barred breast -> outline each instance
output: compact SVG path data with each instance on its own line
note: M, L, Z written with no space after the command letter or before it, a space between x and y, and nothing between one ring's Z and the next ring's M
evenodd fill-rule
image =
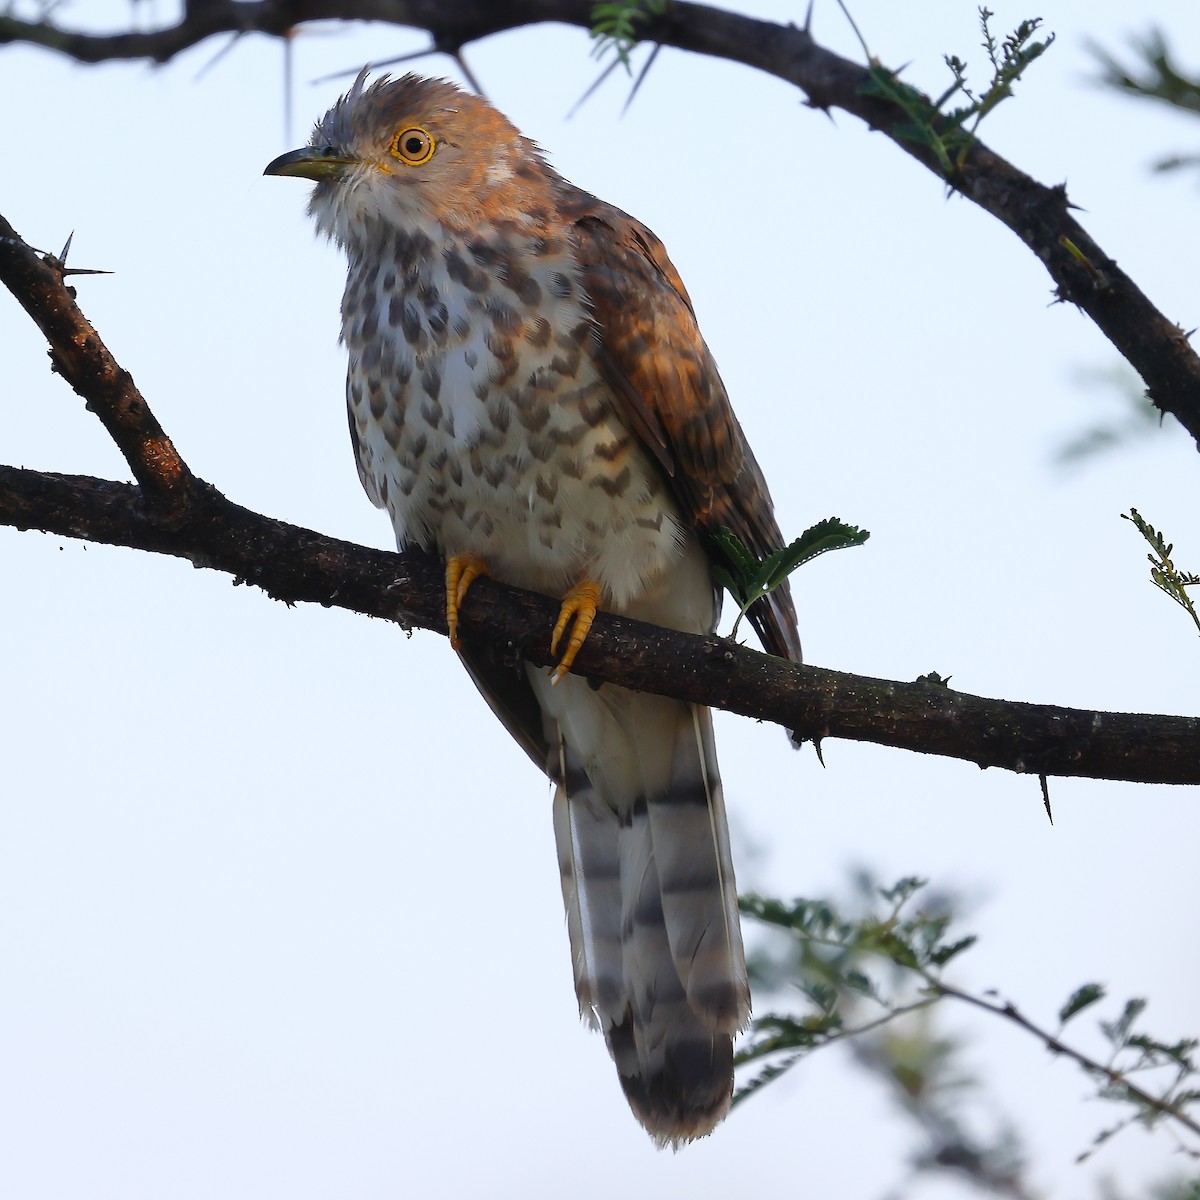
M681 552L684 534L675 505L656 465L621 420L592 358L596 334L573 255L566 241L503 228L484 237L452 238L440 230L391 231L395 251L372 261L352 257L343 307L343 338L349 351L347 397L361 480L373 501L390 512L400 546L414 545L445 555L472 553L483 559L496 578L555 595L585 577L602 583L610 607L625 611Z

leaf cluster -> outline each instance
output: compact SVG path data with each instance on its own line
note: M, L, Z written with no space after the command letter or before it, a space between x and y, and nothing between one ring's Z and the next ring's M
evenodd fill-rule
M664 14L669 0L618 0L618 2L603 2L593 4L591 15L591 35L595 43L592 52L593 57L599 59L611 51L627 71L631 70L629 54L640 40L638 26Z
M864 544L871 534L833 517L818 522L787 546L772 552L761 560L726 526L708 535L717 559L712 571L716 582L727 590L739 606L739 615L734 629L751 606L771 593L802 565L827 552Z
M1164 1040L1147 1033L1139 1024L1147 1002L1130 999L1115 1018L1097 1024L1107 1055L1093 1057L1061 1041L1063 1027L1106 997L1104 987L1092 982L1079 987L1058 1010L1058 1030L1043 1030L993 993L973 994L948 982L944 969L977 941L973 936L952 934L953 904L926 893L926 882L911 876L883 889L865 875L860 880L860 898L847 915L825 900L800 899L790 902L752 895L741 898L742 912L754 923L788 936L784 957L759 954L750 963L756 991L774 992L797 1003L756 1017L737 1059L740 1066L754 1068L735 1096L737 1104L781 1076L815 1049L845 1040L859 1057L899 1089L901 1101L940 1148L935 1157L952 1147L978 1170L1003 1173L1014 1168L1006 1135L989 1146L968 1135L945 1096L950 1089L961 1088L968 1077L954 1068L955 1043L929 1031L930 1009L943 1000L955 999L1019 1026L1056 1054L1074 1061L1097 1085L1096 1097L1126 1109L1117 1124L1100 1132L1080 1161L1126 1126L1167 1124L1190 1131L1198 1141L1188 1152L1200 1158L1200 1126L1193 1115L1200 1098L1195 1039Z
M790 902L751 895L740 898L741 912L761 925L790 934L793 959L783 970L761 957L751 964L758 986L784 988L803 997L805 1010L799 1017L774 1013L755 1018L749 1040L739 1053L738 1063L760 1065L734 1098L736 1103L787 1071L813 1049L878 1027L880 1012L886 1020L931 1003L937 998L898 991L877 972L871 974L870 964L889 963L903 973L938 969L973 942L970 937L948 942L944 938L951 915L945 910L908 911L909 903L926 884L917 878L905 878L885 890L863 880L862 889L873 889L866 910L854 916L841 915L829 901L800 899ZM861 1001L869 1002L873 1016L865 1026L852 1026L847 1019L861 1008Z
M1138 1024L1148 1005L1144 998L1130 998L1114 1020L1098 1022L1098 1027L1109 1049L1108 1060L1085 1069L1099 1081L1097 1097L1131 1107L1131 1111L1115 1124L1099 1132L1090 1148L1079 1155L1076 1161L1083 1162L1101 1146L1126 1127L1136 1124L1151 1128L1168 1117L1184 1113L1200 1101L1200 1076L1194 1055L1200 1041L1194 1038L1179 1039L1168 1043L1139 1030ZM1078 990L1059 1014L1063 1025L1083 1009L1104 998L1104 989L1095 983ZM1144 1087L1134 1087L1134 1077L1148 1077L1158 1084L1155 1104L1146 1104ZM1191 1149L1191 1157L1200 1158L1200 1150Z
M1100 46L1093 44L1090 48L1101 68L1100 83L1126 94L1156 100L1191 114L1200 115L1200 78L1187 75L1177 65L1161 30L1152 28L1142 40L1132 43L1137 63L1128 69ZM1155 170L1168 171L1187 166L1200 168L1200 153L1170 155L1155 162Z
M983 46L993 72L987 86L977 93L967 83L967 62L955 55L946 54L943 58L953 77L951 84L934 100L899 80L898 75L872 59L863 94L886 99L901 109L906 118L891 129L894 135L927 147L933 154L944 176L948 178L960 167L982 120L1013 93L1014 86L1031 64L1049 48L1056 38L1053 32L1041 41L1034 38L1042 23L1040 17L1022 21L1014 31L998 42L991 28L992 11L983 6L979 10ZM966 101L952 108L948 106L957 96Z
M1076 370L1077 382L1094 396L1107 391L1120 405L1117 416L1098 421L1075 432L1059 446L1054 455L1057 464L1066 467L1075 467L1112 450L1122 448L1134 441L1167 434L1172 427L1163 423L1161 413L1149 398L1141 379L1124 364L1085 366Z
M1200 575L1183 571L1176 567L1171 557L1174 547L1172 543L1167 543L1163 534L1155 529L1144 520L1134 507L1129 512L1121 514L1122 518L1132 522L1151 547L1152 552L1146 556L1151 565L1151 577L1153 584L1188 612L1196 627L1200 631L1200 617L1193 602L1186 589L1200 584Z

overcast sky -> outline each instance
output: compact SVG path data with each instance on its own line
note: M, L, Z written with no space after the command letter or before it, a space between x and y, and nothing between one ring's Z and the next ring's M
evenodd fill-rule
M910 1137L878 1089L839 1051L822 1052L680 1155L658 1153L629 1115L604 1048L577 1020L545 783L497 724L442 638L315 607L289 608L176 560L0 529L3 682L0 704L0 1194L16 1198L513 1196L878 1197L904 1176ZM806 567L794 584L809 662L904 681L935 669L974 694L1127 711L1196 713L1200 642L1186 617L1150 585L1144 545L1119 514L1133 505L1174 540L1180 565L1200 571L1195 448L1175 425L1072 471L1055 465L1056 449L1094 422L1123 419L1121 392L1086 375L1119 365L1117 354L1085 316L1052 300L1048 275L1012 234L844 113L829 121L780 81L722 62L665 50L624 118L625 81L616 75L571 121L565 115L598 71L582 31L542 26L489 39L466 54L492 100L544 148L563 175L644 219L669 246L790 535L831 514L872 530L869 544ZM270 158L297 145L346 83L308 81L422 47L426 35L385 26L327 27L295 37L294 122L285 130L282 46L259 36L205 43L170 64L82 67L22 46L0 50L0 103L9 117L0 209L31 243L56 251L74 229L73 264L116 272L76 282L82 305L193 468L238 503L329 534L387 548L391 527L361 494L346 432L337 315L344 266L304 218L305 184L260 175ZM741 887L804 896L838 892L857 863L888 879L917 873L964 894L980 945L955 966L955 981L1000 992L1046 1024L1078 984L1100 979L1115 997L1149 996L1148 1030L1165 1040L1196 1033L1199 814L1194 790L1052 779L1055 825L1048 826L1035 779L842 741L793 754L779 729L718 715L717 730ZM1059 41L981 131L992 147L1046 184L1065 180L1085 226L1173 321L1200 325L1197 175L1154 176L1154 159L1197 147L1196 122L1095 88L1087 39L1118 50L1157 21L1200 70L1200 9L1171 0L1046 0L1036 9L995 4L1000 32L1039 12ZM1072 1161L1118 1113L1088 1102L1088 1081L1015 1030L947 1009L944 1027L970 1040L970 1061L1027 1140L1035 1184L1057 1198L1095 1195L1095 1177L1112 1172L1130 1193L1183 1164L1169 1135L1127 1130L1083 1169ZM13 301L0 296L0 462L125 479L129 472L94 417L48 368L43 339ZM964 56L985 83L974 2L860 0L851 7L873 53L934 94L948 81L943 52ZM99 3L64 7L62 22L167 19L173 7ZM815 32L825 45L861 57L834 3L818 4ZM799 22L805 6L762 0L741 10ZM1074 1030L1085 1050L1101 1049L1088 1016ZM455 63L435 56L421 69L457 78ZM945 1183L923 1185L922 1198L962 1194Z

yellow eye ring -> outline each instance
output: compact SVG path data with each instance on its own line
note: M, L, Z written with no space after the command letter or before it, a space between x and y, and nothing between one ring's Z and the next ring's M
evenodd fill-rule
M400 130L393 138L389 147L391 154L405 164L411 166L419 166L429 161L433 156L437 147L437 143L433 136L421 127L411 126Z

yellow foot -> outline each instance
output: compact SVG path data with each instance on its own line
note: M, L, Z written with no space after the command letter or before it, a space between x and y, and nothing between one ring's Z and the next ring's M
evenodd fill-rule
M458 634L458 623L459 611L470 586L478 577L487 573L485 563L474 554L453 555L447 562L445 577L447 626L452 647L457 650L461 644Z
M556 653L560 641L570 623L571 632L560 660L553 672L555 683L567 674L594 621L601 597L601 588L597 583L586 581L574 587L562 598L559 616L551 636L550 653Z

